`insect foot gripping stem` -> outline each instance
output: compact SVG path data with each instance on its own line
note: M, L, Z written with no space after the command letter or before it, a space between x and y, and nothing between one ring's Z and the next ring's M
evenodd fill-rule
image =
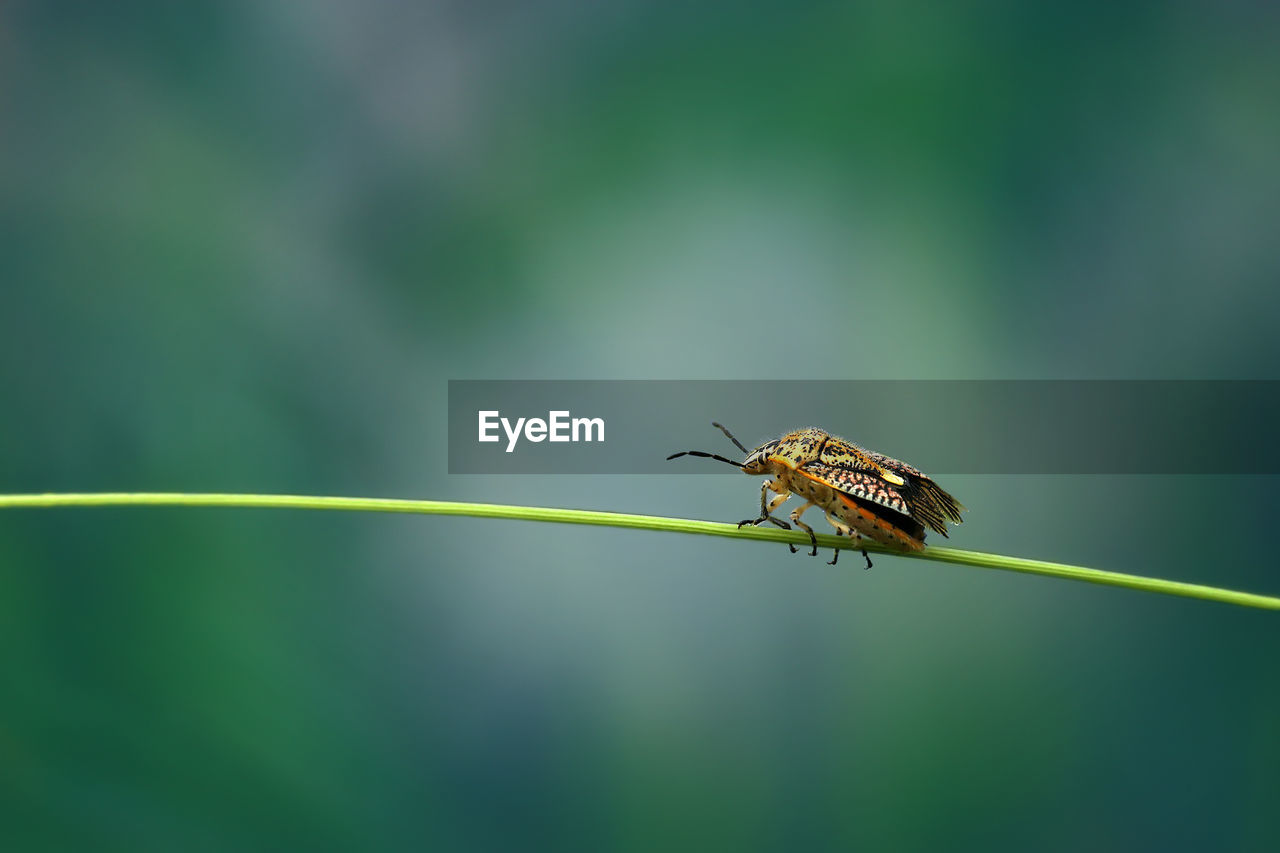
M791 526L771 514L793 493L807 502L791 514L792 523L809 533L812 545L811 555L817 555L816 537L811 528L799 520L801 514L811 506L819 506L840 535L848 535L856 543L864 537L892 549L908 552L925 549L926 528L947 537L947 523L960 524L964 506L919 470L899 460L869 450L815 428L797 430L767 442L749 452L724 426L714 423L747 457L741 462L703 451L686 451L668 456L668 460L687 455L709 458L732 465L750 475L769 474L761 489L761 516L739 522L739 527L769 522L788 530ZM864 547L861 551L869 570L873 563ZM836 549L830 564L835 566L840 549ZM770 490L779 496L771 502L767 499ZM798 552L794 545L787 544L792 553Z
M761 508L761 515L754 519L746 519L738 523L739 528L749 524L756 526L768 521L783 529L790 530L792 525L772 515L773 511L790 496L776 481L766 480L762 483L760 504ZM771 502L767 503L767 496L770 491L776 492L780 495ZM795 553L796 548L788 543L788 547Z

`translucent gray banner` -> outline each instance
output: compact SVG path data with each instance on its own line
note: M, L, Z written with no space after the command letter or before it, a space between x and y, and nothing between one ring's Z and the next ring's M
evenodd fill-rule
M668 380L518 381L449 381L449 473L454 474L724 474L733 469L707 459L664 460L671 453L695 448L737 458L741 455L710 422L724 423L749 448L796 428L813 426L910 463L931 474L1280 474L1280 381L953 381L949 380L761 381L672 381Z

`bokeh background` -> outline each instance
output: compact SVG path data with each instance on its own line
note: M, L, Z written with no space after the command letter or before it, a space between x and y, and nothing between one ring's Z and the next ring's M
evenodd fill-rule
M1278 378L1280 298L1280 17L1266 3L909 3L254 2L5 3L0 20L0 491L217 490L371 495L539 504L735 520L755 506L756 485L734 476L448 477L445 382L471 378ZM1266 850L1280 831L1280 677L1275 613L882 557L869 573L747 543L639 532L458 519L239 510L6 510L0 518L0 831L6 849L695 849ZM1274 477L959 477L944 481L972 510L954 545L1275 593L1280 587L1270 530L1279 505ZM747 442L809 419L758 400L760 422L735 426ZM704 419L689 417L689 447L721 447ZM856 438L862 399L833 430Z

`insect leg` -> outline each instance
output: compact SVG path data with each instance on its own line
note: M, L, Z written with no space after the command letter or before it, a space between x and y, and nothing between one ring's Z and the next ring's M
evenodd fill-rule
M800 516L809 508L815 505L813 501L808 501L790 513L791 521L797 526L805 530L808 534L810 538L812 546L811 556L817 556L817 542L815 533L811 527L800 520Z
M776 481L767 481L762 487L762 512L764 517L784 529L790 529L790 525L771 514L790 497L790 493L786 488ZM765 494L770 490L777 492L779 496L765 506Z
M827 512L826 517L828 521L836 531L836 535L846 535L856 541L861 538L854 530ZM833 559L828 561L828 565L836 565L841 549L837 548L833 550Z
M829 522L836 530L838 535L843 534L847 534L856 542L862 540L862 536L850 527L828 513L827 518ZM865 548L859 549L867 564L865 569L873 568L871 560ZM835 555L828 565L835 565L838 558L838 548Z
M761 515L754 519L747 519L738 523L739 528L748 524L757 525L769 521L785 529L790 529L790 525L782 520L772 516L772 512L790 497L790 492L774 480L766 480L762 483L761 492ZM778 493L778 497L768 503L767 496L770 491Z
M790 492L777 481L767 479L762 483L761 492L761 515L754 519L746 519L738 523L738 528L750 524L756 526L768 521L783 529L792 529L788 523L772 515L773 511L790 497ZM771 503L766 498L771 490L779 495ZM796 551L795 547L788 542L788 546L792 553Z

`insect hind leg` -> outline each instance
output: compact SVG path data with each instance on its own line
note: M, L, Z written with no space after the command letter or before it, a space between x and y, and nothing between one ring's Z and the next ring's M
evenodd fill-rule
M850 527L827 512L826 517L828 521L836 531L836 535L847 535L855 542L861 541L862 536ZM860 551L867 563L865 569L872 569L872 564L866 549L862 548ZM838 558L841 549L834 549L833 560L828 561L828 565L836 565Z

